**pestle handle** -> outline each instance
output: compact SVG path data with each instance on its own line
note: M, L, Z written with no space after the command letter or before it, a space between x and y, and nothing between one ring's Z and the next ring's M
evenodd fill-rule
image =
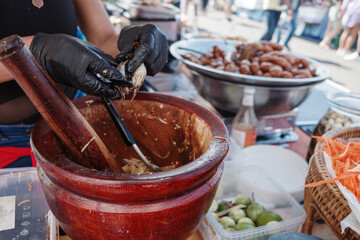
M71 152L79 163L87 167L101 170L110 169L116 172L122 172L121 168L100 138L94 130L74 105L57 86L48 74L41 67L18 35L13 35L0 40L0 61L12 75L42 116L56 135L61 139L63 143Z

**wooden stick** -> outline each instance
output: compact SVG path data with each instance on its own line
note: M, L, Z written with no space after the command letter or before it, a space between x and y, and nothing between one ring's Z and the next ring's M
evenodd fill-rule
M41 67L18 35L13 35L0 40L0 61L12 75L56 135L61 139L63 143L71 152L79 163L87 167L99 170L111 169L116 172L122 172L121 168L100 138L74 105L57 86L48 74Z

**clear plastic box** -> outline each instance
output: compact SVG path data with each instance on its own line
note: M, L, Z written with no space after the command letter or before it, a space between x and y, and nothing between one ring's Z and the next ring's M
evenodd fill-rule
M47 218L49 210L37 173L36 168L29 167L24 168L0 169L0 240L42 240L47 239L48 229L48 220Z
M236 160L225 161L225 166L215 199L219 201L223 200L234 201L236 195L241 192L250 196L254 193L255 201L263 206L268 210L278 213L283 219L283 221L251 229L239 231L229 231L224 228L213 215L213 213L209 211L204 220L200 226L199 231L203 238L207 240L238 240L247 239L260 240L267 239L276 234L282 232L295 232L299 231L305 219L306 215L304 210L292 196L288 193L277 183L260 167L247 165L242 165ZM262 186L258 188L259 184L266 184L267 190L266 192Z

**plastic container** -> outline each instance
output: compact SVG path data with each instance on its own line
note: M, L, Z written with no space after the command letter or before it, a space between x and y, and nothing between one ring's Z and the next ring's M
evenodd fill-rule
M49 210L37 173L36 168L29 167L29 168L0 169L0 240L42 240L47 239L48 229L48 221L47 217Z
M360 121L360 93L349 93L339 92L337 93L331 94L327 96L327 100L330 108L320 121L320 125L324 128L324 132L335 129L348 126L352 124Z
M351 93L340 92L327 95L327 100L329 107L328 111L325 114L314 129L313 134L315 136L321 136L325 133L331 130L338 129L342 127L346 127L352 124L360 122L360 93L350 92ZM314 149L316 144L316 140L312 138L307 156L307 160L309 160L313 154Z
M254 193L256 202L262 205L268 210L278 213L283 219L283 221L251 229L239 231L229 231L224 228L213 215L213 213L209 211L206 216L205 220L201 223L199 231L204 239L211 240L231 240L254 239L258 240L267 239L276 234L282 232L295 232L299 231L306 217L306 213L293 197L288 193L277 183L260 167L250 165L239 167L237 161L229 161L225 163L224 172L215 198L217 201L226 200L233 200L238 193L243 193L249 196ZM269 192L264 193L260 188L256 188L256 185L265 181L271 188L273 193L278 196L276 202L271 201L267 196Z

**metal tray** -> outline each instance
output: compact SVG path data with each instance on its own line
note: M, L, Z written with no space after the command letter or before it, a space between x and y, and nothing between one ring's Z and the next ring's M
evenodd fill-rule
M188 60L184 59L181 55L186 53L193 52L185 49L192 49L195 51L206 53L211 50L214 45L217 45L218 47L226 52L231 52L235 51L235 46L243 42L223 39L190 39L176 42L170 46L170 51L173 56L184 63L188 68L208 76L230 82L262 86L298 86L315 84L330 78L330 71L326 66L315 60L294 54L296 56L304 58L313 64L316 69L316 76L311 78L296 79L294 78L275 78L241 74L220 70L198 64Z

